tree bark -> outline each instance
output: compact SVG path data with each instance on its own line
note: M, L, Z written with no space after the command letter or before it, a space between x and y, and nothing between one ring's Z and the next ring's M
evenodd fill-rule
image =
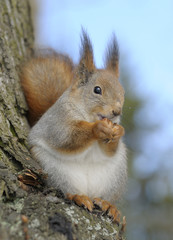
M20 84L19 75L19 67L26 57L30 56L33 48L33 31L30 13L30 7L27 0L1 0L0 9L0 240L34 240L77 239L81 240L90 239L123 239L119 228L106 216L102 216L100 210L95 210L95 212L91 213L65 200L58 191L42 184L40 169L39 164L33 160L27 147L27 138L29 127L26 117L27 107ZM22 183L27 183L33 186L31 188Z

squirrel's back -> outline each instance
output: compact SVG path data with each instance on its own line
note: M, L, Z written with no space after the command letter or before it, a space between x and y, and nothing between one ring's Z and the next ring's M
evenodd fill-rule
M38 120L56 101L69 86L71 83L73 76L73 70L74 66L70 58L66 56L59 54L55 54L57 55L43 57L39 57L31 59L22 69L21 76L21 81L24 91L26 99L29 109L29 114L28 118L31 125L38 121Z

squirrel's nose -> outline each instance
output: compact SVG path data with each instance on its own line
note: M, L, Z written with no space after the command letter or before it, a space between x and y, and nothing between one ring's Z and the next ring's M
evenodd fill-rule
M120 115L121 114L121 110L116 110L118 111L112 110L112 113L115 117Z

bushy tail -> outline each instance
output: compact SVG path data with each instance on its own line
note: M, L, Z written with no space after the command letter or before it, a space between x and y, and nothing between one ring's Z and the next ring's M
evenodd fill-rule
M55 54L57 55L50 56L33 58L23 66L21 73L21 82L24 92L29 109L29 114L28 118L31 125L34 125L39 119L56 101L69 86L71 83L73 76L73 64L70 58L66 56Z

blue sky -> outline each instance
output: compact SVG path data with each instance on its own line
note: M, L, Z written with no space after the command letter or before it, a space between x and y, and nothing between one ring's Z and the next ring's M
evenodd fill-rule
M127 56L126 60L132 71L134 77L132 85L136 92L136 94L147 102L136 115L136 124L140 125L144 124L149 127L157 125L159 127L152 131L147 131L141 140L142 144L143 157L138 157L134 162L134 169L139 173L148 174L153 171L159 171L160 168L165 168L165 172L171 168L172 172L173 165L170 161L170 156L173 160L172 144L173 145L173 0L151 0L141 1L133 0L129 1L105 0L86 1L82 0L66 0L62 1L54 0L36 0L39 4L37 17L36 32L36 45L40 47L52 47L59 51L67 53L77 62L79 55L80 36L81 26L87 29L93 43L96 65L100 68L103 64L103 57L107 43L111 36L112 32L115 32L119 43L121 54ZM152 163L148 165L148 160ZM166 160L164 156L167 156Z

